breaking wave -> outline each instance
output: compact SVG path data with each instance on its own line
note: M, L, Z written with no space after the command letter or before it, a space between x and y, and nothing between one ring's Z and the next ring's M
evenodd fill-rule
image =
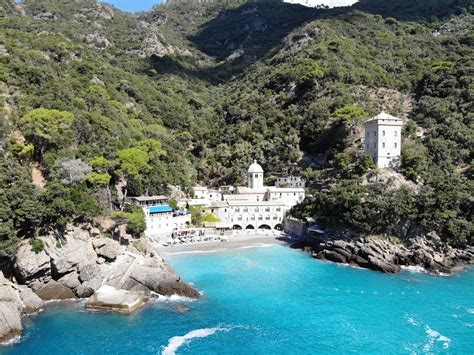
M444 349L448 349L451 341L451 339L441 334L437 331L432 329L428 326L425 326L425 330L428 336L428 343L424 345L423 352L431 352L435 341L437 342L441 342Z
M227 331L225 332L232 330L229 328L224 328L216 327L214 328L206 328L193 330L189 332L183 336L175 336L169 339L168 345L165 347L163 347L162 355L174 355L179 348L184 344L187 343L193 339L200 338L204 338L212 335L220 331Z

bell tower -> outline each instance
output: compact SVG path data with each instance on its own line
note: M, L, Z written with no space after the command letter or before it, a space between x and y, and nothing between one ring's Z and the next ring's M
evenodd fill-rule
M253 164L251 164L248 170L247 175L247 187L251 189L263 189L264 185L263 184L263 178L264 172L262 167L258 164L256 160L254 160Z

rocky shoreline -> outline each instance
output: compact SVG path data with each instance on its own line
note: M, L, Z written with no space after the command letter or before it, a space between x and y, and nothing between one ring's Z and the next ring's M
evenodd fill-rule
M299 243L295 247L303 249L311 253L312 257L323 260L351 265L386 273L398 273L405 267L421 267L427 272L433 274L451 274L463 269L467 265L474 264L474 249L471 245L463 249L455 248L443 242L433 234L429 236L413 238L398 244L382 238L373 236L350 238L308 239Z
M83 226L69 226L64 235L59 239L53 236L39 237L45 247L40 252L34 252L27 240L22 243L5 274L0 271L0 343L5 344L11 342L19 337L22 331L21 317L41 311L44 307L46 300L89 299L86 307L93 310L114 311L129 313L142 306L152 299L162 296L178 295L190 298L201 298L200 293L191 286L181 280L172 269L161 257L153 253L140 252L131 244L121 243L111 238L104 237L98 229L88 225Z

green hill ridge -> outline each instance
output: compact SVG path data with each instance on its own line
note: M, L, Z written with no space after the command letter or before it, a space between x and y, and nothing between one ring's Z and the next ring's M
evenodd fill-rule
M296 216L313 216L326 225L347 227L360 232L405 236L401 229L419 233L435 232L454 244L472 243L473 51L473 7L468 0L418 1L386 1L364 0L349 8L317 9L275 1L171 2L147 12L131 14L92 0L24 0L20 4L7 0L0 1L0 89L2 108L0 121L0 254L11 255L20 239L54 231L60 235L67 221L87 221L119 209L122 192L131 195L169 193L170 185L180 185L187 193L196 181L212 185L242 183L248 162L257 158L272 180L280 172L303 174L312 195L292 212ZM401 173L420 188L415 191L408 188L388 189L386 184L364 184L364 174L373 170L373 164L362 156L357 137L360 121L383 110L406 120Z

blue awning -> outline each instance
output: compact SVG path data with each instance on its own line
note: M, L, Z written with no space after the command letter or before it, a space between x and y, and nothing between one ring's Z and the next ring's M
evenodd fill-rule
M166 205L161 205L159 206L152 206L148 208L149 213L164 213L173 212L173 210L170 206Z

